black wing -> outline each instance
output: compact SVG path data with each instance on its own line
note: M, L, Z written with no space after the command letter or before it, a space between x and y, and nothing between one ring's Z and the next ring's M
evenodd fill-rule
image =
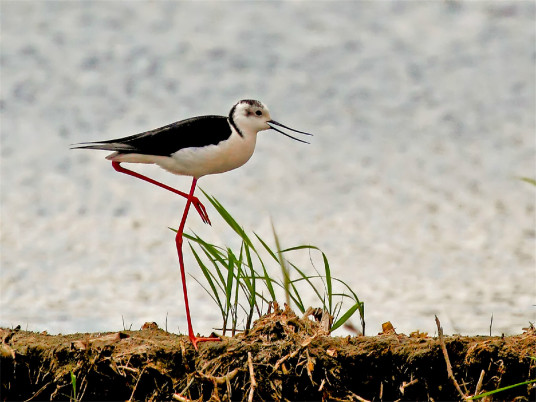
M110 140L78 144L72 148L94 149L114 151L122 153L134 153L165 156L169 156L180 149L195 147L201 147L209 145L215 145L229 138L232 132L226 116L220 116L211 115L191 118L173 123L153 130L126 137Z

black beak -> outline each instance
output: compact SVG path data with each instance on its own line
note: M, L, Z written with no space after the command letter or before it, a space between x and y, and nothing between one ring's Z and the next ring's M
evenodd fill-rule
M283 131L272 126L274 125L279 126L297 133L303 134L307 135L312 136L312 134L296 130L286 126L273 120L271 120L266 123L273 129L279 132L288 137L300 142L309 144L309 142L299 139L288 134Z

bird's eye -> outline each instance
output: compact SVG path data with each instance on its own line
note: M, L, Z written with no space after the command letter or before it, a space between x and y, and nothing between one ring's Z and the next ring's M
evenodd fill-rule
M262 111L258 110L254 113L258 116L261 116L262 115Z

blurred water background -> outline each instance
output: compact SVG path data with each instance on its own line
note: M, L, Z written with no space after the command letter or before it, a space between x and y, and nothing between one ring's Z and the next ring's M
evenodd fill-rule
M186 332L178 263L170 226L178 227L184 200L141 181L114 172L103 152L69 150L69 144L125 136L205 113L226 115L234 102L244 98L259 99L269 106L273 118L294 128L315 133L311 145L298 144L272 131L260 133L254 157L240 170L200 179L200 187L220 200L243 226L270 240L272 219L284 247L313 243L328 255L334 275L348 282L365 303L368 334L379 332L381 323L390 320L399 332L435 331L434 314L439 316L446 333L487 334L493 313L492 334L517 333L535 319L535 188L516 177L536 177L535 100L535 2L131 2L1 1L1 266L0 325L52 332L101 331L140 327L146 321L167 322L168 330ZM215 306L201 288L189 277L195 331L206 333L221 324ZM211 240L228 245L230 233L212 208L213 227L203 225L196 213L190 214L186 227ZM156 167L140 166L135 169L184 190L189 188L190 178L172 176ZM186 248L188 273L202 278L190 253Z

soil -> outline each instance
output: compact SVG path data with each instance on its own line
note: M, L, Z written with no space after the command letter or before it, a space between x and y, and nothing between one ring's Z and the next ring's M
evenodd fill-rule
M316 401L409 400L459 400L463 398L447 374L447 365L440 339L417 332L407 336L388 329L376 336L332 337L327 334L321 323L296 316L290 309L278 310L257 320L251 332L231 337L223 337L221 342L200 343L197 352L187 337L163 331L155 324L145 324L143 330L101 334L52 335L7 329L1 329L1 400L137 400L220 401L299 400ZM481 337L447 336L443 338L455 379L466 397L536 378L536 331L532 326L520 335L504 337ZM495 400L536 400L536 389L530 384L512 388L493 395Z

